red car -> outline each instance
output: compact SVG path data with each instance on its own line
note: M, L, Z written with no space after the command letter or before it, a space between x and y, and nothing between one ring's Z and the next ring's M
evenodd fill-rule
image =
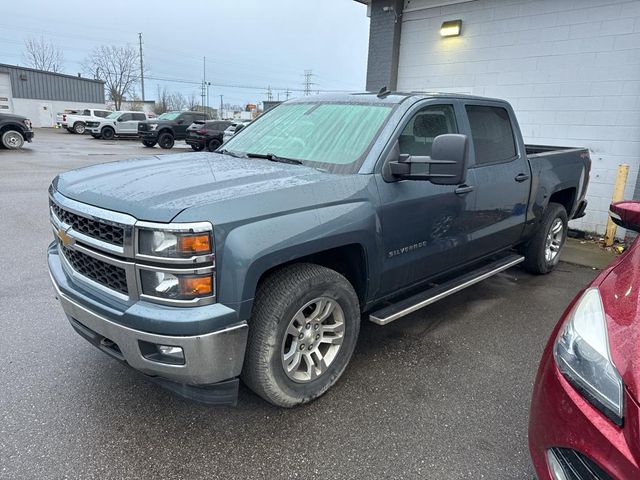
M640 236L629 249L604 271L574 299L555 328L544 352L533 391L529 429L529 443L531 455L539 480L640 479ZM611 205L611 218L620 226L640 232L640 202L629 201Z

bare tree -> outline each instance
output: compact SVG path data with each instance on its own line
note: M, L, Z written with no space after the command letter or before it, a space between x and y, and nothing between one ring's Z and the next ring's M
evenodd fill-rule
M168 111L169 109L169 98L170 96L165 87L161 91L158 85L157 94L157 99L154 108L154 112L159 115Z
M187 105L187 100L181 92L175 92L169 95L169 106L170 110L177 110L179 111L184 109Z
M61 48L43 36L39 37L30 37L25 40L23 55L24 61L26 65L33 68L57 73L61 72L63 68L64 58Z
M104 80L109 98L114 102L116 110L120 110L122 102L127 94L132 92L140 77L139 62L139 53L137 49L129 45L123 47L112 45L102 45L94 49L86 59L83 65L85 70L97 78Z
M197 94L193 92L186 98L187 109L191 111L197 111L197 109L201 106L200 103L200 98L196 95Z

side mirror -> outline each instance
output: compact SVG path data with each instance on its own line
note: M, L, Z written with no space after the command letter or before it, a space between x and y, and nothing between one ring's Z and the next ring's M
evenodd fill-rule
M397 161L390 162L391 174L402 179L415 180L427 180L439 185L457 185L463 183L466 177L468 150L468 136L459 134L445 134L435 137L432 147L432 156L419 156L401 155Z
M623 201L621 202L615 203L610 206L610 215L613 222L620 227L638 232L640 232L640 201Z
M118 117L117 120L117 122L122 122L123 120L123 118L122 117Z

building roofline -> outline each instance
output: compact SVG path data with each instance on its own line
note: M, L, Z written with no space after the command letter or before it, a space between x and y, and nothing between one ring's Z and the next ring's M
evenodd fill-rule
M105 84L104 80L93 79L86 77L79 77L76 75L65 74L36 69L29 67L14 65L0 63L0 68L8 68L15 69L46 74L63 77L79 80L89 81L91 82Z

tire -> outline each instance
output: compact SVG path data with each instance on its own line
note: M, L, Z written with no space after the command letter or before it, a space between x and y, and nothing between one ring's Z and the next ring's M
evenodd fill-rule
M212 152L216 150L220 147L221 143L220 141L216 139L211 139L213 140L210 140L207 146L207 150L210 152Z
M106 140L110 140L114 138L115 136L115 130L111 127L104 127L101 131L101 137Z
M76 122L73 127L73 129L74 133L79 134L84 134L86 126L84 122Z
M564 206L556 203L549 203L545 211L539 228L535 235L524 247L521 252L525 255L524 268L528 271L535 274L546 274L554 270L559 261L562 249L566 241L568 228L568 217Z
M22 148L24 142L24 138L20 132L16 130L8 130L2 133L1 142L3 146L8 149L13 149L13 150Z
M158 144L161 148L166 149L171 149L174 145L175 141L173 135L170 133L166 132L159 135L158 140Z
M250 326L242 378L246 385L263 398L274 405L288 408L309 402L325 393L338 379L345 369L354 351L360 327L360 311L358 298L352 286L346 278L335 271L313 264L296 264L279 269L264 280L257 291ZM330 305L332 310L324 319L314 320L314 315ZM316 370L319 364L325 370ZM323 365L319 358L320 354L324 359ZM289 373L284 369L291 366Z
M202 145L197 145L191 144L190 146L194 151L199 152L203 150L204 148L204 146Z
M142 144L146 147L151 148L155 146L156 145L156 141L144 140L143 139Z

